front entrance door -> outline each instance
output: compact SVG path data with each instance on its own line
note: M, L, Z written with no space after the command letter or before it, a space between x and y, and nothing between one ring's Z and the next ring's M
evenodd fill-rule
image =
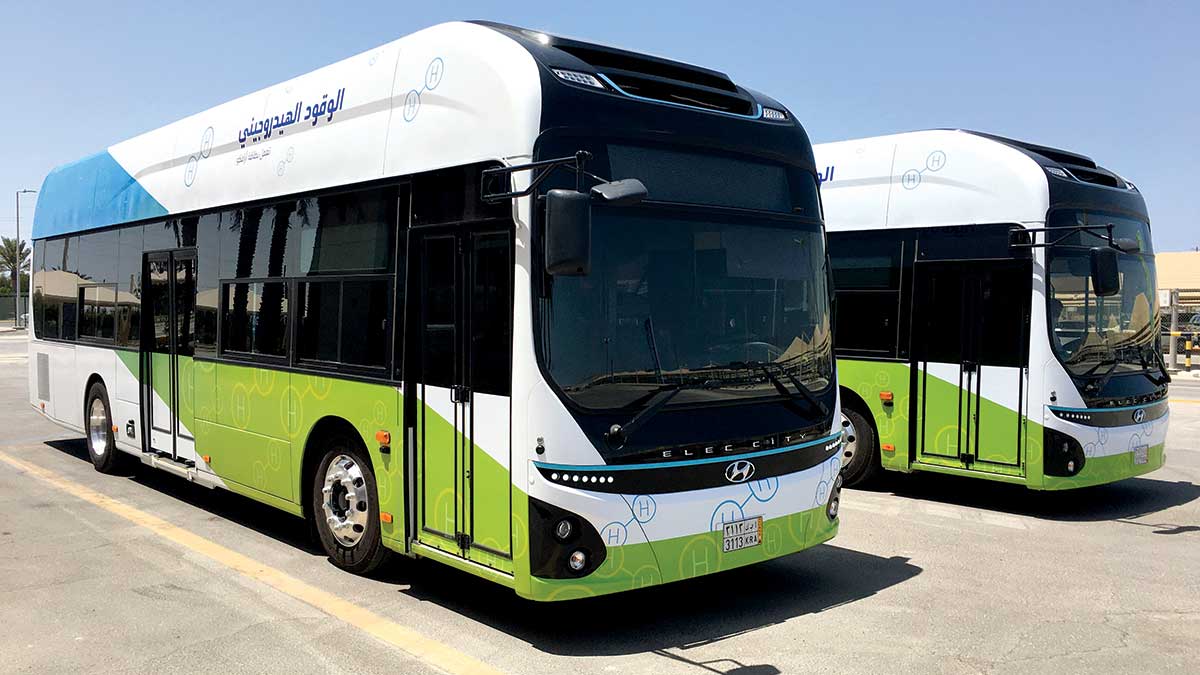
M145 287L142 310L143 322L143 365L142 408L147 417L149 450L186 464L194 464L196 458L194 436L193 364L197 262L195 249L145 253Z
M918 262L915 266L915 308L913 351L917 381L915 405L917 460L928 463L1012 475L1023 475L1024 413L1026 409L1030 282L1032 271L1027 260L981 260L977 261Z
M406 376L406 400L413 402L405 419L414 419L414 457L417 473L416 539L423 543L505 571L511 571L510 391L511 385L512 281L513 273L511 224L415 228L409 240L410 292L408 299L410 334Z

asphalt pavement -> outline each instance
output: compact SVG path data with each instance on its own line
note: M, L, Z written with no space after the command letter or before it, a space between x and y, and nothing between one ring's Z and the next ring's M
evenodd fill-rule
M660 588L574 603L543 605L518 600L510 591L427 561L399 560L376 579L357 578L334 569L309 539L301 521L227 492L208 490L144 467L120 477L93 472L81 439L42 419L27 403L24 334L0 333L0 672L420 673L497 671L511 673L853 673L1200 672L1200 379L1176 378L1165 468L1141 478L1069 493L1041 494L1010 486L930 475L892 476L872 490L847 490L843 501L841 534L831 543L770 563Z

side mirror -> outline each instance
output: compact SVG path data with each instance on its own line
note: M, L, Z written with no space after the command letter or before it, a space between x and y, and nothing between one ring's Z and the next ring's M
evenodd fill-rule
M545 266L550 275L583 276L590 272L591 223L591 200L588 195L573 190L553 189L546 194Z
M1139 242L1135 239L1131 238L1118 238L1114 240L1113 245L1122 252L1127 253L1140 253L1141 249Z
M1117 295L1120 290L1120 281L1118 263L1118 253L1114 248L1103 246L1090 249L1091 282L1094 294L1099 297L1107 297Z
M623 179L595 185L591 190L592 199L597 202L615 206L626 206L636 204L644 200L648 195L648 191L644 184L638 179Z

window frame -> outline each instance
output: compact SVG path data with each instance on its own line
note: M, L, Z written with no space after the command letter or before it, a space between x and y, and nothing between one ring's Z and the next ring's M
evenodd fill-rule
M86 343L115 344L117 332L117 299L119 291L119 283L89 283L77 285L77 300L76 341ZM94 335L84 334L83 329L84 325L83 320L86 305L85 292L90 289L107 289L113 292L113 299L108 305L112 308L113 331L111 336L107 337L98 334ZM100 306L102 301L97 300L95 305Z
M313 275L304 277L291 277L287 279L291 286L289 292L293 302L299 299L298 287L303 284L338 283L337 325L337 358L331 361L301 357L299 352L300 336L300 317L297 310L290 313L291 348L289 352L289 365L310 370L327 370L331 372L357 374L387 378L394 373L396 346L395 314L396 310L396 274L386 273ZM390 282L387 309L388 334L385 338L385 362L378 366L349 363L342 359L343 333L344 325L342 319L344 315L345 294L344 287L346 282L377 281Z

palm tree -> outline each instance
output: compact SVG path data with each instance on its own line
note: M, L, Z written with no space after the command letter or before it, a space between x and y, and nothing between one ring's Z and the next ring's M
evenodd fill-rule
M10 288L15 288L17 281L18 272L29 273L30 252L23 240L19 242L16 238L2 237L0 245L0 273L8 272L10 279Z

